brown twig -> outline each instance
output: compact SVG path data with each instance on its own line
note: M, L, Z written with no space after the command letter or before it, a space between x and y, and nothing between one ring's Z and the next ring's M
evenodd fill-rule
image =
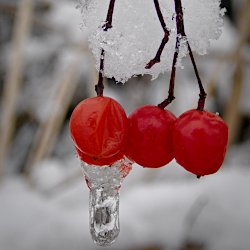
M244 79L244 54L242 51L248 42L248 38L250 34L249 27L250 4L250 0L245 0L238 14L238 23L239 27L238 44L236 47L234 54L235 65L235 69L232 78L233 78L231 95L228 100L228 102L225 108L224 118L228 125L229 129L229 144L235 143L239 135L240 128L242 124L242 114L240 110L240 102L241 98Z
M95 86L95 90L97 94L97 96L103 96L104 85L103 82L104 61L105 53L105 52L103 48L101 50L100 60L99 75L98 82ZM112 28L113 12L114 10L115 0L110 0L108 11L105 24L104 23L103 27L102 27L104 31L108 31L108 29Z
M12 54L10 58L10 62L7 69L6 77L6 81L4 85L2 105L2 121L0 129L1 138L0 143L0 176L3 175L4 168L6 156L8 152L10 140L11 140L13 132L15 128L15 111L19 93L19 89L22 82L24 62L24 49L27 38L29 35L32 23L33 5L33 1L29 0L22 0L19 5L16 16L13 37L13 43Z
M29 177L34 167L45 158L49 156L54 147L67 112L69 106L80 78L81 72L80 67L84 51L83 47L85 47L84 43L80 42L75 48L76 53L74 59L68 65L66 70L62 76L61 72L56 74L56 82L60 83L57 90L54 95L52 99L52 103L51 108L54 107L54 110L51 109L51 111L46 121L41 123L38 130L26 164L24 172Z

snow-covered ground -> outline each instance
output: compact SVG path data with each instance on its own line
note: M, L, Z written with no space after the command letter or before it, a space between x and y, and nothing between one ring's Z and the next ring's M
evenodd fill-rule
M224 166L224 170L212 176L204 177L199 180L186 174L174 161L171 165L156 171L154 181L145 181L144 169L136 165L125 181L121 190L120 218L121 228L120 235L115 244L107 249L131 249L151 245L160 246L164 249L178 249L188 241L201 243L206 249L215 250L250 250L250 233L250 198L249 194L250 186L250 168ZM100 249L92 242L88 227L88 188L80 176L71 185L52 194L41 193L27 184L26 180L20 177L11 177L2 183L0 189L0 250L40 250L50 249L57 250Z

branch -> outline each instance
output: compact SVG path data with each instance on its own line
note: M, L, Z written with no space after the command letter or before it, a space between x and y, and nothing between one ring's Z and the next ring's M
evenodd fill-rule
M150 69L153 65L160 62L161 55L164 48L169 39L170 32L166 26L161 10L159 4L158 0L154 0L155 8L160 22L163 30L164 32L164 36L157 52L155 57L151 60L149 61L145 67L146 69Z
M104 49L101 50L100 60L99 75L98 82L95 86L95 90L97 94L97 96L103 96L104 85L103 82L104 61L105 53ZM108 11L105 24L102 27L104 31L108 31L108 29L112 28L113 12L114 10L115 0L110 0Z

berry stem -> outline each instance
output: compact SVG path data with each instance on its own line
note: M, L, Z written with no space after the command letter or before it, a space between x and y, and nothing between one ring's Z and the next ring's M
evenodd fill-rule
M200 91L199 97L197 110L203 110L204 108L206 96L207 95L204 89L201 79L199 75L198 69L196 65L192 50L188 40L187 41L187 45L189 53L193 66L198 83ZM177 33L184 37L186 37L184 25L183 11L182 6L182 1L180 0L175 0L176 19L177 29Z
M146 66L145 67L146 69L150 69L153 65L160 62L161 55L165 46L169 39L170 32L168 28L166 26L162 13L160 8L159 1L158 0L154 0L154 3L157 14L163 30L164 32L164 36L162 40L158 50L154 58L148 62Z
M103 79L104 63L104 56L105 52L103 48L101 51L100 61L99 74L98 78L98 82L95 86L95 90L97 94L97 96L103 96L103 92L104 88Z
M198 71L195 61L190 45L188 41L187 40L187 44L189 52L189 53L193 66L198 83L200 91L199 97L197 110L201 110L202 111L204 109L206 97L207 95L205 91L200 77Z
M176 39L176 43L174 56L173 58L172 67L170 81L168 95L167 99L165 99L162 103L158 104L158 107L162 109L163 109L167 106L175 99L174 92L175 83L176 67L176 63L178 58L179 50L178 46L179 42L179 39L177 35Z
M104 85L103 82L104 76L103 78L104 66L104 61L105 53L104 49L101 49L100 61L99 72L98 82L95 86L95 90L97 94L97 96L103 96ZM108 29L112 28L113 13L115 4L115 0L110 0L109 6L108 10L105 24L102 27L104 31L108 31Z
M176 23L177 31L176 42L176 46L173 61L171 75L169 87L169 93L168 98L158 105L159 107L163 109L168 105L175 99L174 94L175 77L176 71L176 64L178 57L179 52L180 40L183 36L187 39L186 37L184 23L182 4L182 0L173 0L175 1ZM204 89L201 79L199 75L198 69L196 65L192 50L188 40L186 40L186 42L188 49L190 57L195 73L198 83L200 92L199 97L197 110L201 110L202 111L204 109L205 101L207 95Z

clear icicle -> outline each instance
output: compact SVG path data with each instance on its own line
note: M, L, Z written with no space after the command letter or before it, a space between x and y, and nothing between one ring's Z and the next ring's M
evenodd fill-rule
M89 207L90 223L90 232L95 243L101 246L107 246L113 243L119 234L120 229L119 222L119 189L123 180L128 174L132 168L132 164L129 160L124 158L116 162L110 166L100 166L90 165L82 161L82 167L85 178L88 186L90 190Z

